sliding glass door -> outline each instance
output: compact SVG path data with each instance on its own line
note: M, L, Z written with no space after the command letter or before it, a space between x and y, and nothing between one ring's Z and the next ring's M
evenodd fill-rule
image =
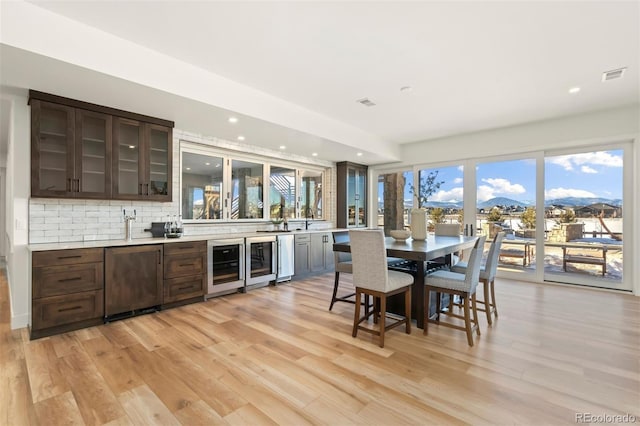
M628 142L590 148L577 148L570 151L539 151L520 156L498 157L464 161L461 165L425 166L413 166L413 186L393 192L409 200L416 192L419 185L431 176L441 185L420 206L428 210L429 227L433 232L433 224L443 222L461 224L461 234L487 235L487 247L496 232L503 231L507 234L499 257L499 276L518 279L566 283L628 291L632 289L631 279L624 274L624 259L631 259L631 245L624 246L625 235L631 235L631 226L623 219L632 214L630 205L632 181L631 146ZM379 225L387 226L386 206L401 205L406 212L408 204L397 199L393 205L387 198L391 192L382 189L385 175L380 175L379 204ZM410 226L405 219L393 226ZM417 201L413 198L414 208Z
M544 221L545 230L544 253L544 280L608 288L630 290L630 284L623 279L624 239L625 196L624 191L624 148L603 150L583 150L545 156Z

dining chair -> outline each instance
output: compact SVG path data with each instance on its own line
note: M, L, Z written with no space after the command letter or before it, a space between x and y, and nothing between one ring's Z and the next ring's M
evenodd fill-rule
M352 257L350 253L333 251L334 257L335 272L333 293L329 309L331 311L335 302L343 302L355 304L355 299L351 298L355 296L355 291L339 297L337 296L339 284L340 273L347 273L352 274L353 272ZM348 231L337 231L333 233L333 243L344 243L349 242L349 235Z
M495 295L495 286L494 282L497 271L498 261L502 242L505 237L505 232L501 231L495 235L489 250L487 258L484 264L480 266L479 280L483 285L483 300L476 301L484 307L477 309L486 313L488 324L492 326L492 313L497 319L498 314ZM462 261L452 266L451 271L459 273L466 273L468 266L467 262Z
M375 300L371 309L365 308L364 316L360 316L360 304L356 303L352 336L357 337L358 329L379 336L379 346L384 347L385 332L400 325L405 324L405 332L410 335L411 329L411 288L414 278L409 274L388 269L384 235L381 229L374 230L361 230L349 231L350 244L352 257L354 285L356 286L356 300L360 300L362 294L372 296ZM404 318L387 315L386 309L388 296L404 293L405 311ZM360 324L371 316L378 325L378 330L366 327ZM392 322L387 326L387 318Z
M471 251L466 270L464 274L441 269L425 276L425 312L423 334L428 335L428 326L430 322L456 329L466 331L469 346L473 346L473 331L480 335L477 316L476 289L478 283L482 251L486 237L482 236L477 239ZM461 297L464 316L453 313L450 309L446 311L442 310L440 305L441 293L445 293L451 296L457 295ZM448 322L440 322L440 317L444 314L464 321L464 327ZM436 292L436 302L435 319L431 319L430 308L430 291ZM470 313L474 313L471 319Z
M460 225L451 223L436 223L434 230L434 235L439 236L452 236L456 237L461 235L460 230ZM449 265L445 257L439 257L429 261L428 266L428 271L432 271ZM451 265L456 264L460 259L458 253L456 253L451 255Z

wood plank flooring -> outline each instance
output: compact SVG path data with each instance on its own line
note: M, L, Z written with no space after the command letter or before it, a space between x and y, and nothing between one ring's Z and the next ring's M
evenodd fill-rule
M362 332L356 340L351 337L353 305L338 302L331 313L328 309L333 281L332 274L256 290L30 342L26 329L10 331L7 283L3 271L0 280L0 425L148 425L238 425L373 424L378 425L435 424L576 424L576 413L634 415L640 423L640 297L577 288L498 280L496 286L500 317L491 328L480 315L481 335L471 349L463 332L433 325L427 337L416 327L410 336L398 329L388 332L384 349L379 348L374 337ZM349 291L349 278L344 277L343 291Z

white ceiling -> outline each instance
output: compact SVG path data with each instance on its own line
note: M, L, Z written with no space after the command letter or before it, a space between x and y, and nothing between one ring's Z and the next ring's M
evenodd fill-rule
M399 144L638 103L640 78L638 72L640 45L639 3L634 1L566 2L258 2L139 2L117 1L86 2L31 1L38 6L180 60L375 135L390 144ZM359 148L334 143L322 157L336 162L355 153ZM627 66L624 79L602 83L601 72ZM366 154L360 161L371 164L385 160L361 145ZM366 96L378 105L368 108L355 101ZM570 96L567 89L579 85L581 92ZM401 86L411 86L414 90L401 92ZM310 155L306 148L298 153Z

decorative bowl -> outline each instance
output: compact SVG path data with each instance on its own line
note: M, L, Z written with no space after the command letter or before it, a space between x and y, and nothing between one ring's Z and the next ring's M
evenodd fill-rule
M406 230L392 230L391 229L390 234L395 240L400 241L404 241L408 238L409 238L411 234L410 231Z

